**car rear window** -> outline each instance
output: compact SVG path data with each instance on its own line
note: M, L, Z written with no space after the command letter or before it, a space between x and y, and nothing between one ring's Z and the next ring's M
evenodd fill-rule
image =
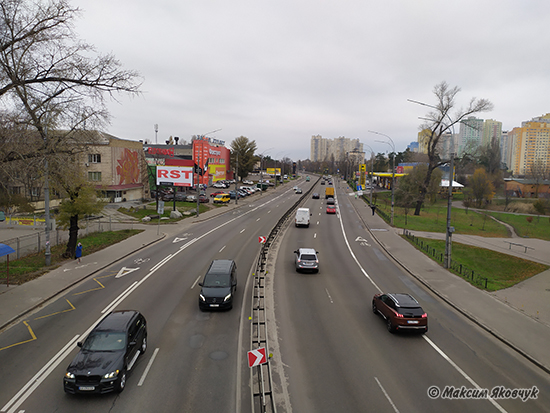
M310 261L314 261L316 260L316 256L312 254L302 254L301 256L301 260Z
M400 307L397 309L399 314L403 315L405 317L421 317L424 313L423 309L420 307Z

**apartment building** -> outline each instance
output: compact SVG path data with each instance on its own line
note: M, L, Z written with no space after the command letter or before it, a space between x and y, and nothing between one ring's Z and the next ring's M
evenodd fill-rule
M332 139L322 138L322 135L315 135L311 137L310 156L310 161L330 161L334 158L335 161L342 161L346 159L347 154L351 152L355 153L359 152L363 153L363 144L357 139L351 139L343 137Z
M550 113L540 117L534 118L530 121L522 122L522 126L514 128L508 132L508 140L511 140L512 153L511 156L511 164L508 165L515 175L532 175L533 169L549 171L550 167Z

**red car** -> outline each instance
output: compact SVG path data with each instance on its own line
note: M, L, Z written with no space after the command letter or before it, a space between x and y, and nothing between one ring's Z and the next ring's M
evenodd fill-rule
M219 194L226 194L226 192L222 191L217 191L212 193L211 192L210 197L214 197Z
M336 214L336 206L334 205L327 205L326 212L328 214Z
M372 309L375 314L380 314L385 319L388 331L392 333L405 330L416 331L423 333L428 332L428 316L417 301L411 295L402 293L389 293L385 294L375 294L372 301Z

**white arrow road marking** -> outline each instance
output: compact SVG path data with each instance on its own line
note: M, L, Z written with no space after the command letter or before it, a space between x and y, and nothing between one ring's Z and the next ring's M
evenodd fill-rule
M367 240L359 236L354 240L357 242L368 242Z
M130 268L122 267L115 277L115 278L119 278L124 276L139 269L141 267L134 268Z
M181 238L177 237L176 236L172 242L175 243L182 241L187 239L187 237Z

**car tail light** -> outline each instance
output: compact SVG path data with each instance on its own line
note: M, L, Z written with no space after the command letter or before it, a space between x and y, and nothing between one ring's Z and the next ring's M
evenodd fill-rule
M427 318L427 313L423 313L421 317L423 318Z
M405 317L401 314L397 312L396 311L396 316L400 318L401 318Z

